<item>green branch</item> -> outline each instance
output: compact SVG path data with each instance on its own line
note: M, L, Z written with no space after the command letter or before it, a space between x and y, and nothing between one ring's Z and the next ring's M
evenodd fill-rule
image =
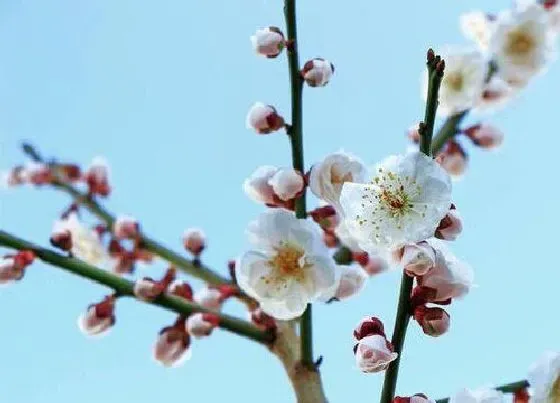
M528 388L530 386L528 381L524 380L520 380L522 381L518 381L502 385L494 388L495 389L504 393L514 393L520 390ZM450 398L444 398L436 400L436 403L448 403L450 400Z
M381 397L381 403L391 403L395 395L396 386L398 377L399 367L402 356L407 328L411 316L410 307L410 297L413 286L413 278L403 272L402 277L395 323L391 342L398 357L391 363L386 371ZM443 60L439 61L439 56L435 56L432 50L428 51L428 63L427 63L429 78L428 94L424 121L420 126L419 131L421 136L420 143L420 151L429 156L431 155L431 144L435 118L438 104L438 95L441 82L443 76L444 64Z
M433 139L432 143L431 148L432 155L437 155L441 150L447 141L454 137L459 131L459 126L464 118L468 115L468 110L456 114L449 117L447 119L438 131L438 132Z
M300 73L300 67L298 51L296 8L296 0L285 0L284 9L287 33L288 47L288 58L291 93L291 120L288 132L290 138L293 168L301 173L305 173L303 146L302 123L302 100L303 80ZM313 353L312 330L312 307L309 303L301 319L300 325L301 349L301 357L303 365L309 368L313 368L314 364ZM296 218L305 219L307 215L306 210L306 194L305 189L301 196L296 200L295 207Z
M133 289L134 283L104 270L95 267L75 258L66 257L53 251L38 246L0 230L0 245L17 250L32 250L38 258L44 262L113 289L120 296L134 296ZM206 308L178 297L163 294L150 304L162 307L178 314L187 315L198 312L217 314L220 318L220 327L227 330L264 344L269 344L273 342L274 334L262 330L250 323Z

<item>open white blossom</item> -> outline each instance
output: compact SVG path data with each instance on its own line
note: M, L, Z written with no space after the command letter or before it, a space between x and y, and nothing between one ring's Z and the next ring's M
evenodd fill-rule
M488 68L488 63L482 52L478 50L459 48L448 48L442 53L442 57L445 61L445 73L440 87L439 106L438 111L444 115L451 115L472 108L477 102L481 96ZM427 95L428 79L427 72L424 77L423 95L425 100Z
M531 386L532 392L531 403L556 403L560 401L560 353L556 352L547 352L537 360L531 367L527 378Z
M492 30L492 20L488 15L481 11L471 11L460 16L460 23L461 29L464 35L476 43L480 49L485 50L488 48Z
M79 220L76 213L71 213L65 218L55 222L53 228L53 233L61 233L65 231L69 231L72 243L71 252L74 256L92 265L99 266L104 266L108 261L108 255L97 233L93 230L85 227Z
M376 176L368 183L344 183L340 200L347 229L357 241L360 248L369 253L378 254L380 249L394 249L401 246L422 241L432 237L441 220L450 208L451 202L451 181L449 175L431 158L419 152L415 152L400 156L391 156L376 167Z
M362 182L364 181L367 170L363 163L353 156L342 151L340 151L329 155L312 167L309 179L309 185L312 192L319 198L327 202L340 212L340 205L339 200L343 184L347 182Z
M504 397L503 393L493 389L487 388L481 388L474 390L464 389L458 392L450 399L450 403L504 403Z
M281 209L265 212L249 225L248 231L249 239L256 249L244 253L236 262L236 273L239 286L248 294L256 299L266 313L276 318L284 320L292 319L303 314L307 304L335 285L335 265L322 241L317 228L309 221L296 218L293 213Z
M546 10L538 4L530 4L514 10L502 13L498 17L491 37L489 49L497 65L497 73L509 83L522 86L533 76L541 71L553 55L552 36L548 28L548 16Z

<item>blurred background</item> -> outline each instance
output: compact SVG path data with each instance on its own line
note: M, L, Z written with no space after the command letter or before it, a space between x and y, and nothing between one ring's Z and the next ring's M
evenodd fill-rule
M248 37L258 28L269 25L284 27L281 0L133 1L7 0L0 2L0 168L6 169L25 161L19 149L22 139L33 143L46 155L86 165L98 154L110 161L114 192L106 204L114 213L126 213L139 219L146 232L180 251L182 230L194 226L203 228L210 239L204 262L226 274L226 262L247 247L244 228L263 208L247 199L240 185L259 164L290 165L290 149L286 135L257 136L245 128L245 114L255 100L273 104L282 113L289 115L289 89L285 53L273 61L254 56ZM466 298L451 305L451 331L438 339L429 338L412 322L407 338L397 391L402 396L422 391L437 399L460 389L523 379L530 363L547 349L560 349L557 292L560 276L556 259L559 194L557 189L559 134L557 114L560 66L557 62L503 111L483 119L505 131L505 145L496 153L472 148L469 171L454 187L454 198L466 225L462 237L451 247L474 267L476 287ZM76 319L88 304L99 301L108 290L61 271L36 262L21 283L0 289L0 401L7 403L201 401L287 402L295 400L280 363L262 347L222 331L192 345L193 358L178 369L164 369L151 359L151 348L159 329L173 322L173 314L130 300L118 302L116 327L104 338L90 341L77 330ZM356 154L369 164L407 148L406 129L424 115L419 83L427 48L466 43L457 24L461 13L479 8L493 13L510 5L510 1L468 1L376 2L361 0L346 2L307 0L298 5L301 61L320 56L334 62L337 71L327 88L304 90L304 137L306 166L340 148ZM383 374L365 375L356 369L352 352L352 329L364 315L378 315L392 330L400 273L391 272L371 279L362 295L341 304L317 305L314 312L315 354L325 356L321 367L329 402L373 402L378 398ZM68 197L52 190L24 187L0 193L0 228L47 246L53 221L69 203ZM225 311L241 316L246 313L232 300Z

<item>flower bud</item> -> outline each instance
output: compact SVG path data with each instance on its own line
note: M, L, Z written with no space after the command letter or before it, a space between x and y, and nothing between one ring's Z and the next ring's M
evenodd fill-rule
M120 240L127 239L135 239L139 237L139 233L140 227L138 222L134 218L126 216L118 216L113 225L113 233L116 238Z
M182 281L176 280L169 286L168 293L175 296L191 301L193 300L193 291L191 286L187 283Z
M102 302L90 305L85 313L80 316L78 320L78 326L83 333L90 336L102 334L109 330L115 323L116 319L114 311L115 307L115 296L107 296Z
M435 403L434 400L428 398L425 394L419 393L409 397L400 397L398 396L394 398L392 403Z
M460 144L452 140L447 142L442 152L437 156L436 160L453 178L460 178L466 170L468 163L468 156Z
M272 177L277 173L279 169L273 166L260 166L244 181L243 188L246 194L254 201L267 204L275 204L275 194L273 189L269 182Z
M255 130L259 134L269 134L282 128L285 124L284 119L277 113L276 109L272 106L257 102L251 108L248 113L246 120L247 128Z
M283 201L287 201L296 198L303 191L305 184L304 179L302 174L291 168L281 168L270 178L269 183L276 195Z
M380 256L375 255L371 255L366 252L352 252L352 259L360 265L369 276L373 276L379 274L388 270L389 266L386 260Z
M194 257L199 257L202 252L206 246L206 238L204 233L202 230L194 228L190 228L185 230L183 236L183 244L186 250L190 252Z
M444 218L443 218L435 232L435 237L444 240L448 241L452 241L456 240L459 235L462 231L462 221L458 212L454 205L451 208Z
M95 157L92 162L85 174L84 179L88 186L89 193L99 195L105 197L109 195L111 191L111 188L109 184L109 170L107 162L101 157Z
M326 60L321 58L316 58L306 62L301 72L302 76L306 82L310 87L320 87L325 86L329 82L331 78L334 73L334 65Z
M70 251L72 248L72 239L70 230L66 229L55 228L51 234L50 241L51 245L62 250L66 251Z
M179 317L175 324L171 326L163 328L160 332L154 346L153 353L154 359L165 367L177 367L190 357L191 353L189 348L190 344L190 337L186 330L185 319L181 317Z
M280 29L274 26L270 26L265 28L257 30L255 34L250 37L251 42L254 49L257 54L270 58L276 58L281 53L285 46L285 40L284 35Z
M413 143L418 144L420 141L419 124L417 123L408 128L407 132L407 136Z
M353 333L355 340L358 341L368 336L375 335L380 335L385 337L384 324L376 317L364 317L355 329Z
M134 285L133 292L135 296L139 299L146 301L152 301L162 294L169 286L173 282L175 278L176 273L174 268L169 268L162 280L156 281L148 277L143 278L136 281Z
M322 229L328 231L334 231L340 222L340 218L335 209L332 205L325 205L312 210L309 214L316 223L319 224Z
M250 320L255 324L260 327L264 329L276 329L276 323L273 317L267 314L260 308L257 308L250 312Z
M495 149L499 147L503 142L504 134L496 128L490 125L476 125L468 128L463 131L473 142L476 145L486 149Z
M368 278L367 274L360 266L339 266L342 271L337 287L332 299L340 301L356 295L361 292Z
M22 172L24 182L35 185L42 185L47 184L52 182L54 178L51 170L47 164L36 162L27 163Z
M16 255L11 255L0 258L0 285L9 283L21 280L25 274L25 270L33 261L35 257L34 252L27 250L16 252Z
M400 262L408 276L420 276L424 275L434 266L436 257L435 256L435 251L427 242L423 241L416 244L407 245L401 249Z
M199 304L209 309L216 310L220 310L224 301L231 297L239 294L239 290L237 287L228 285L219 286L205 287L200 289L195 293L194 297L194 301Z
M519 389L514 392L513 401L513 403L529 403L530 401L530 396L528 391L527 388L522 388L524 389Z
M390 363L397 358L398 354L393 352L393 348L391 344L384 336L375 334L373 335L364 337L354 346L354 350L357 366L362 372L369 373L379 372L387 369Z
M213 329L219 325L220 318L216 315L211 313L195 313L188 318L187 323L187 327L188 333L198 339L203 338L208 336L212 333Z
M437 337L447 332L450 325L450 316L444 309L437 307L427 307L422 305L415 308L414 313L414 318L419 324L425 334L433 337Z

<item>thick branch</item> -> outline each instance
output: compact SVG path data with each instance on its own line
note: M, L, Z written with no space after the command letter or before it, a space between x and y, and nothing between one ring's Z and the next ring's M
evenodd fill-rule
M67 257L47 249L38 246L0 230L0 245L19 250L32 250L38 258L47 263L111 288L120 296L134 296L133 289L134 283L103 270L90 265L78 259ZM207 312L217 314L220 318L220 327L232 332L264 344L269 344L273 342L274 334L261 330L252 324L234 317L216 312L199 305L178 297L167 295L163 295L150 303L180 314L187 315L197 312Z
M530 387L529 382L525 380L520 380L522 381L518 381L506 384L496 387L495 388L495 389L504 393L514 393L518 391ZM436 403L448 403L450 400L450 398L444 398L436 400Z
M398 376L400 362L402 355L407 328L410 318L410 297L413 286L413 278L407 275L403 271L399 296L395 325L391 342L398 356L389 366L386 372L381 397L381 403L391 403L394 398ZM435 63L430 60L430 53L434 53L430 50L428 54L428 72L430 76L428 90L428 94L424 121L420 128L421 139L420 142L420 151L429 156L431 155L431 144L435 119L438 103L438 95L441 82L443 75L443 60L440 65Z

